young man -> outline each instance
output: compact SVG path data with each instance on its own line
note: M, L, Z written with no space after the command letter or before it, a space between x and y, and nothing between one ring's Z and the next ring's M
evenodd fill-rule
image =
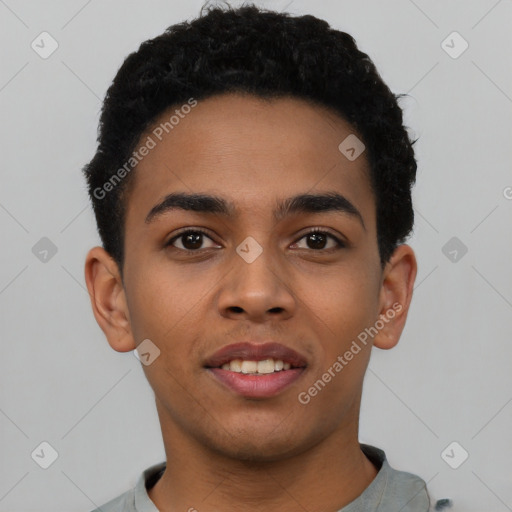
M352 37L311 16L294 17L248 6L237 9L212 9L192 22L172 26L162 35L145 43L125 60L107 93L102 112L97 154L84 169L103 245L88 252L85 274L94 314L113 349L122 353L136 349L155 397L167 459L145 470L134 488L97 510L104 511L191 511L427 512L430 502L423 479L391 468L382 450L358 442L358 423L363 380L373 346L386 350L397 344L405 323L417 269L413 249L403 243L413 227L411 190L417 166L396 98L382 81L369 57L358 50Z

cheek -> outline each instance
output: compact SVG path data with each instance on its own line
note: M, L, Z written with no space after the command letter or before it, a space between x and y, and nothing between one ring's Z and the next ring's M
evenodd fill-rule
M333 348L343 348L344 343L349 342L369 325L373 323L377 315L379 300L377 282L373 279L369 279L367 269L353 266L339 267L336 272L310 282L304 282L301 288L309 293L301 292L302 303L312 313L311 317L322 326L330 342L323 347L331 353Z
M171 336L174 329L179 329L179 319L184 317L191 308L194 299L193 288L184 284L184 279L154 265L150 265L147 270L138 271L136 276L126 283L128 302L132 331L137 338L148 338L158 340L166 339Z
M204 330L205 308L208 308L208 290L212 290L216 278L208 273L195 271L191 266L171 269L170 265L154 263L147 265L126 283L131 326L136 343L148 338L158 346L169 367L184 366L177 361L190 360L196 348L196 340L200 340Z
M308 332L313 332L320 349L316 351L316 359L309 382L303 391L314 396L319 415L324 408L335 409L337 419L342 418L349 408L354 407L361 388L365 373L371 353L371 339L364 338L365 329L374 323L378 308L378 299L375 283L370 281L367 274L352 267L349 271L321 282L314 292L309 294L307 304L308 312L308 321L313 323Z

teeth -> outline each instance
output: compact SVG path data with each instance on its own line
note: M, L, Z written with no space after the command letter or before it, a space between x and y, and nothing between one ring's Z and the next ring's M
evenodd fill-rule
M241 372L242 368L241 369L242 361L240 360L234 360L229 363L228 364L231 371Z
M229 370L238 373L262 375L285 370L289 370L291 367L290 363L286 363L281 360L270 359L258 361L236 359L222 365L222 370Z
M245 374L250 373L256 373L258 368L258 363L255 361L243 361L241 365L241 372Z
M266 360L258 361L257 368L258 373L262 374L266 374L273 373L275 368L274 361L273 359L268 359Z

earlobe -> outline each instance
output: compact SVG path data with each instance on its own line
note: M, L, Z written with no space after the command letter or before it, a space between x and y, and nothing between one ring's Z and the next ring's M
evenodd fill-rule
M94 247L87 253L85 265L85 278L90 297L94 315L98 324L103 331L109 343L114 350L121 352L134 350L136 346L133 339L124 288L118 266L111 256L101 247Z
M386 266L383 273L380 297L380 307L379 316L381 328L374 338L374 346L383 349L393 348L398 342L404 327L412 297L414 283L417 271L417 263L413 249L409 245L403 244L397 247Z

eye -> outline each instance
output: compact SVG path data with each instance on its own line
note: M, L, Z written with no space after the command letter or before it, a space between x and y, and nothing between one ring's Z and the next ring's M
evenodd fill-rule
M191 252L206 248L205 247L201 247L203 243L203 238L207 238L212 242L214 241L208 236L206 232L200 229L188 229L181 232L168 241L165 245L175 248ZM175 245L174 242L177 241L181 243L181 247ZM219 246L217 245L213 245L210 247Z
M190 252L197 252L203 249L221 247L213 241L206 231L197 228L195 229L187 229L180 232L172 238L166 243L166 247L170 247L174 249ZM345 243L335 236L326 231L319 228L314 228L302 236L299 240L306 239L306 247L300 247L298 242L294 243L292 247L294 246L300 249L311 249L317 251L325 251L329 252L346 247ZM203 243L205 238L209 240L212 244L208 247L203 247ZM329 238L334 243L328 248Z
M306 245L309 246L304 248L308 249L319 250L323 250L327 251L340 249L346 247L346 244L340 240L340 239L326 231L324 231L319 228L314 228L307 233L302 236L299 240L307 239ZM328 242L328 238L334 241L334 245L330 247L325 247ZM298 242L293 245L298 246ZM303 247L297 247L301 249L305 247Z

